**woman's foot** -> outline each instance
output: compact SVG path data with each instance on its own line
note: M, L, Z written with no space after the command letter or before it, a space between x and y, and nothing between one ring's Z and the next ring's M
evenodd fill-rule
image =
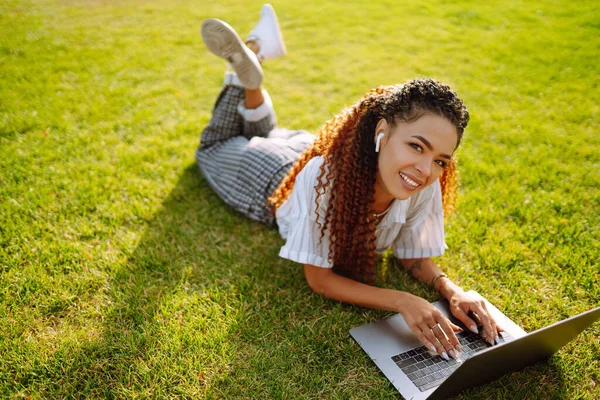
M243 86L247 89L258 89L262 82L263 76L263 72L257 57L254 52L247 47L241 40L236 31L229 25L223 21L216 19L209 19L203 22L201 29L201 34L204 42L208 49L214 54L226 60L232 67Z
M280 57L286 54L286 49L285 45L276 14L273 8L270 4L265 4L261 9L261 16L259 21L246 40L246 44L257 54L259 60L262 61L275 58Z

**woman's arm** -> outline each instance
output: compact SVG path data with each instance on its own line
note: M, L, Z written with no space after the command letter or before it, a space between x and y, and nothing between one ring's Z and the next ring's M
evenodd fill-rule
M484 328L484 337L492 344L498 340L498 331L504 330L497 325L483 301L479 299L475 299L465 293L463 289L446 276L441 271L431 258L425 258L423 259L407 259L399 260L402 266L414 277L426 284L431 286L449 301L452 314L467 326L472 331L477 332L477 324L469 317L468 313L472 312L479 318Z
M312 265L304 264L304 270L305 276L308 284L313 291L330 299L365 307L398 312L402 314L409 327L416 334L420 341L432 351L447 359L449 354L453 357L457 357L457 350L460 350L460 345L453 331L461 329L449 321L439 310L423 299L406 292L380 288L361 283L337 274L329 268L323 268Z
M380 288L361 283L334 273L331 268L323 268L308 264L304 264L304 269L305 277L309 286L314 292L331 299L364 307L398 312L406 302L406 298L408 293L395 290Z
M462 292L463 290L446 276L442 276L442 272L439 267L435 264L431 258L423 258L421 259L403 259L399 260L402 266L414 277L427 285L431 286L441 294L444 298L448 299L457 292Z

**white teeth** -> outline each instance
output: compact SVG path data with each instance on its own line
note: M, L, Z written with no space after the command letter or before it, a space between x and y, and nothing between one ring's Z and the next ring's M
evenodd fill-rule
M410 186L414 187L418 187L419 185L418 183L409 178L405 175L403 173L399 173L400 175L406 183L407 182Z

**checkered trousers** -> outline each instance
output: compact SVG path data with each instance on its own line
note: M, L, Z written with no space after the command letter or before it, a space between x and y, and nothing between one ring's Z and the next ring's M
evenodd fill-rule
M213 110L212 118L201 134L200 145L195 154L197 163L210 186L225 203L250 218L275 228L275 218L267 207L267 199L276 188L303 151L313 142L314 136L305 131L298 131L276 128L276 119L274 111L270 109L268 114L256 121L248 121L238 111L238 104L244 101L244 89L236 86L225 86L219 95Z

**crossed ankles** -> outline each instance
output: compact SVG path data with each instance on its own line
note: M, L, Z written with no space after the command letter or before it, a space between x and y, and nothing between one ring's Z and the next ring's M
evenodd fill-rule
M234 29L224 21L217 19L209 19L203 22L201 29L201 33L204 43L212 53L226 60L234 71L240 83L245 89L259 89L264 76L260 62L266 60L280 57L286 54L286 49L274 9L270 4L265 4L261 10L261 16L259 21L248 37L245 44ZM231 78L233 82L236 78Z

